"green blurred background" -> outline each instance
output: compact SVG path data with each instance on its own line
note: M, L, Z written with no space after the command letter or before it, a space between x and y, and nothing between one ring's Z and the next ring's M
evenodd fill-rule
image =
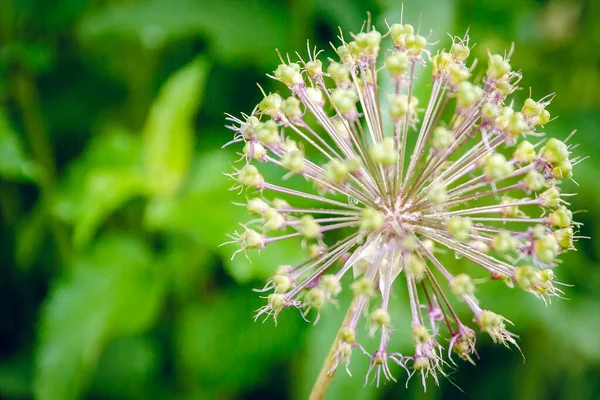
M274 48L284 51L305 50L307 37L324 49L335 39L338 25L356 33L370 10L379 29L400 19L401 1L391 0L196 1L192 0L94 1L0 0L0 399L305 399L345 311L329 307L317 327L306 323L293 311L283 313L276 328L271 321L255 324L251 317L262 301L251 289L260 286L278 264L302 258L298 241L267 249L252 265L241 256L230 262L231 246L216 248L246 215L243 209L230 204L237 199L222 171L230 171L236 148L219 149L232 135L224 127L224 112L249 112L260 99L257 82L267 90L287 91L264 76L279 63ZM438 389L431 380L425 394L417 378L405 390L403 374L394 369L400 383L377 388L362 385L369 358L355 354L351 365L355 378L338 373L330 390L330 399L453 398L500 399L600 399L600 284L599 257L600 161L596 156L600 151L600 2L561 0L428 0L404 0L405 20L421 27L448 44L447 31L461 36L468 28L476 45L474 54L484 61L486 48L499 52L516 42L513 64L525 73L518 98L523 100L533 86L535 98L554 91L557 96L549 110L560 118L547 126L547 132L562 139L577 127L578 154L593 156L574 169L580 187L567 183L567 191L580 193L571 200L579 221L585 223L578 251L566 256L557 277L575 286L565 288L569 300L555 300L549 308L526 293L495 286L480 292L485 303L515 322L526 363L517 351L510 351L480 335L478 346L481 358L476 367L463 363L451 376L464 393L443 378ZM410 352L410 338L398 337L399 351ZM399 314L405 312L404 295L394 299ZM427 91L427 79L422 79L420 93Z

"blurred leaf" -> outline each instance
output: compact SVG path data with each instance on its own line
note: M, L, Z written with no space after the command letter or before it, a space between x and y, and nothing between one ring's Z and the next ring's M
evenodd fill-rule
M173 201L159 199L150 203L146 211L146 223L153 229L172 231L190 234L197 238L206 246L212 249L229 240L226 234L242 228L239 224L248 220L248 214L245 207L233 205L232 202L244 202L244 197L228 189L233 183L222 173L231 169L229 155L225 152L217 152L213 154L205 154L199 157L193 166L189 182L180 197ZM273 243L262 250L260 259L252 253L255 262L249 262L242 254L238 254L234 260L230 260L232 254L237 249L235 244L219 247L217 251L223 257L227 271L239 282L246 282L253 279L265 279L273 274L279 264L298 262L303 259L305 254L301 247L299 240L287 240Z
M195 38L200 35L205 36L212 54L218 58L236 64L243 61L258 64L271 63L275 58L274 49L285 45L288 41L286 33L289 19L284 9L276 4L260 0L249 2L245 1L175 0L148 0L139 2L119 3L90 14L80 25L79 36L84 43L104 46L125 41L140 43L150 49L160 48L169 42L185 38ZM273 55L268 61L262 56Z
M112 213L132 198L142 195L146 192L146 184L142 170L141 157L141 139L115 127L110 127L107 132L95 138L83 154L69 166L68 172L60 183L60 188L54 203L53 211L61 219L74 225L73 241L78 248L87 244L102 222Z
M133 336L128 336L113 340L107 345L106 350L99 361L93 384L90 392L94 395L104 398L147 398L153 387L153 379L157 372L160 360L157 343L147 337Z
M16 263L20 268L27 269L31 266L39 255L38 253L46 232L47 222L47 211L39 202L29 214L21 219L17 227L17 232L15 236L16 244L15 255Z
M101 239L90 252L76 261L69 275L59 280L52 289L42 314L36 360L35 391L36 399L77 399L87 383L90 374L94 369L107 341L118 336L142 332L150 327L156 319L162 305L165 281L153 262L150 252L139 240L124 236L116 236Z
M298 327L302 320L297 312L284 313L277 328L271 320L263 324L253 322L252 312L262 304L258 296L247 288L238 288L215 296L207 304L193 304L186 308L177 320L176 355L181 371L185 371L189 382L204 389L216 392L214 396L206 396L202 398L223 398L217 394L234 393L244 388L250 388L266 374L270 365L277 361L282 362L300 350L299 345L301 331ZM288 391L284 386L283 390Z
M22 144L17 134L13 129L10 122L5 114L4 110L0 109L0 175L2 178L19 181L36 181L39 177L39 172L38 165L27 156Z
M144 160L150 191L160 196L171 196L177 191L187 174L194 149L193 141L194 129L194 118L201 101L207 69L206 62L198 58L175 73L163 86L150 110L144 129Z

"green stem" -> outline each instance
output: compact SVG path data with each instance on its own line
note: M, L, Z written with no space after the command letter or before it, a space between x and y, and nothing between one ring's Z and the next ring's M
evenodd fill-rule
M39 96L31 75L25 71L17 71L13 78L14 95L22 117L24 128L33 156L41 167L42 171L39 178L43 208L50 214L50 204L54 194L57 174L54 157L39 103ZM60 263L66 263L69 258L71 248L68 233L64 227L55 218L49 218L50 227L57 246Z
M337 351L341 329L345 327L350 320L353 314L357 300L356 296L352 302L351 306L349 307L344 319L329 351L326 357L308 398L310 400L320 400L324 399L328 389L333 379L336 370L332 370L335 360L334 356L336 351Z

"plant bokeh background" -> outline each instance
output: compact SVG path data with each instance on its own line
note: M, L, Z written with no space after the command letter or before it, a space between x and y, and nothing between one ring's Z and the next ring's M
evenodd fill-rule
M330 306L317 326L305 323L295 311L283 313L278 323L253 323L253 313L262 303L252 288L261 286L279 264L301 259L303 252L298 242L272 247L250 263L242 256L230 261L233 246L217 247L247 217L223 172L231 171L237 148L219 149L232 135L224 127L224 113L250 112L261 96L256 82L269 91L287 91L265 76L279 63L274 48L287 52L305 49L307 39L327 50L340 25L346 31L359 31L368 10L379 28L400 19L401 1L388 0L197 1L193 0L91 1L2 0L0 10L0 399L305 399L344 314ZM352 363L354 378L338 373L328 395L330 399L453 398L502 399L600 399L600 245L600 177L600 140L600 2L567 0L481 1L469 0L404 0L404 18L447 45L446 31L460 36L468 29L476 45L474 54L485 61L487 47L498 53L516 43L512 64L523 71L521 101L532 87L536 96L557 93L549 111L560 117L546 127L549 134L563 139L577 127L578 154L592 156L575 168L575 183L566 186L579 195L570 199L585 236L557 271L559 279L574 286L565 288L567 300L555 300L548 308L528 294L491 284L480 291L483 299L515 323L526 363L517 350L509 351L480 334L480 359L476 367L464 363L450 375L457 387L444 378L438 389L431 381L425 394L417 378L405 388L402 371L395 371L400 383L378 388L363 385L368 358L355 353ZM395 298L398 321L407 313L402 294ZM410 349L410 338L397 339L402 352ZM421 79L420 93L427 91L427 79Z

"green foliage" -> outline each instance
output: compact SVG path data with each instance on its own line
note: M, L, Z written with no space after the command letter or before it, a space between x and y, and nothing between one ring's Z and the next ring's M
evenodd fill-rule
M74 399L79 398L137 399L306 398L340 322L350 294L344 285L339 309L326 305L319 325L306 324L294 309L282 313L277 325L252 321L253 312L265 303L250 288L261 287L278 265L298 262L305 257L299 239L273 243L252 264L241 254L230 260L236 245L218 246L247 219L243 196L228 190L233 184L222 172L230 172L240 147L219 148L232 137L226 129L223 112L250 112L261 96L254 83L287 97L287 89L264 78L278 63L275 49L304 56L307 38L331 55L328 41L334 41L338 26L357 33L368 10L379 28L399 20L403 3L389 0L311 2L148 0L119 2L53 1L0 1L0 305L0 398ZM500 282L477 283L482 304L492 303L518 326L527 362L523 364L518 352L508 353L482 338L477 369L463 365L451 376L468 395L490 394L489 398L598 398L600 361L598 291L600 254L598 160L592 158L574 166L579 184L568 188L580 196L569 198L573 210L590 210L573 216L585 224L576 235L593 237L576 243L578 248L556 271L559 280L575 285L562 287L570 301L557 300L547 308L522 291L510 291ZM595 22L600 12L595 2L555 1L545 2L437 0L430 2L404 1L404 19L417 25L421 14L421 34L448 44L447 31L460 36L467 30L480 41L472 51L483 61L488 47L501 54L514 41L517 47L511 61L524 70L523 88L534 87L533 99L557 92L549 111L561 117L547 128L562 140L576 127L577 155L600 154L596 132L600 126L599 51ZM355 348L351 363L352 379L340 368L331 387L330 398L440 398L465 396L447 381L423 395L416 379L406 391L401 368L391 369L400 383L382 388L362 387L369 360ZM401 283L391 301L392 320L410 318ZM394 332L395 348L410 352L410 331ZM443 254L452 272L471 271L469 262ZM281 178L281 170L264 168L265 179L277 183ZM289 185L301 190L309 184L300 176L292 176ZM419 96L427 90L428 80L420 79ZM301 207L314 205L308 200L293 204ZM468 317L463 304L458 311Z

